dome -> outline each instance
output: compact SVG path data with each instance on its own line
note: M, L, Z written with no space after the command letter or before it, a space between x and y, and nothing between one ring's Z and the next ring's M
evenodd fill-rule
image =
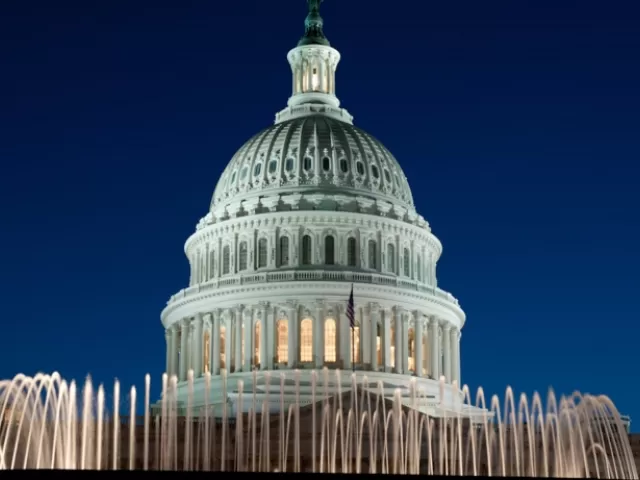
M376 139L366 132L344 121L320 114L314 114L284 121L265 129L248 140L235 154L221 176L215 190L211 204L211 209L274 193L281 195L300 193L305 194L318 193L366 197L376 200L381 200L413 210L412 194L405 175L393 155Z

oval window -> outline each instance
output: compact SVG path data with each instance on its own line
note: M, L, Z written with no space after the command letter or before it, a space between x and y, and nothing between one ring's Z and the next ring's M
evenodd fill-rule
M268 170L270 174L272 174L276 172L277 166L277 162L276 160L272 160L269 164Z
M241 180L245 180L245 179L247 176L248 171L248 167L246 166L241 170L240 179Z
M347 173L348 171L348 161L344 158L343 157L340 161L340 169L342 172L343 173Z
M259 163L255 165L254 170L254 176L256 176L260 175L261 171L261 163Z
M322 160L323 169L326 171L329 171L331 166L331 162L329 158L328 157L324 157Z
M374 178L377 179L379 178L379 172L377 166L373 165L371 167L371 172Z
M356 166L357 168L357 173L360 175L364 175L364 164L361 162L357 162Z
M290 172L291 171L294 169L294 160L291 158L287 158L286 162L285 163L285 167L286 171Z
M235 183L236 177L236 172L234 171L231 177L230 183L233 184Z
M389 184L391 181L391 179L389 171L385 169L384 171L385 179Z
M313 166L312 159L309 157L305 157L303 161L303 167L305 171L308 171L312 169L312 164Z

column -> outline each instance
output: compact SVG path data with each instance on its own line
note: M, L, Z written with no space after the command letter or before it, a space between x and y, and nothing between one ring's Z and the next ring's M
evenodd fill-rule
M213 324L212 339L211 343L212 347L212 375L220 375L220 334L220 314L219 310L213 311Z
M378 324L380 317L380 311L378 307L372 304L369 308L369 329L370 347L369 351L370 357L370 362L372 371L378 371L377 341Z
M317 302L316 307L316 315L314 321L314 331L313 340L314 348L313 352L314 358L314 363L316 368L322 368L324 361L324 326L325 314L323 302Z
M203 353L203 372L208 371L211 375L213 371L213 352L212 317L210 313L203 315L203 333L202 337ZM204 340L207 334L209 338L208 353L206 350L207 346ZM205 363L205 352L208 356L208 363Z
M444 371L444 375L447 383L451 383L451 348L450 344L451 334L451 325L448 323L446 323L443 328L443 334L442 338L443 344Z
M402 316L397 307L394 312L395 322L394 326L395 346L395 369L396 373L404 373L403 368L403 363L402 358L404 354L402 346L404 341L402 339L403 335Z
M171 374L172 353L171 351L172 347L171 336L171 329L169 328L165 330L166 350L166 360L165 373L170 376Z
M454 327L451 329L450 336L451 358L451 364L452 382L454 381L459 382L458 371L458 361L459 363L458 354L458 329Z
M438 346L439 346L438 338L439 334L439 325L436 317L431 317L429 320L429 339L430 345L431 365L430 374L433 379L439 380L440 375L439 366L440 364L439 359L440 355Z
M403 312L401 316L402 320L402 350L403 348L402 357L402 374L409 374L408 363L409 346L408 329L409 331L410 314L407 312Z
M342 361L342 368L347 370L352 368L351 357L350 353L351 349L352 333L349 320L346 314L346 310L345 306L338 306L340 323L339 326L340 330L339 334L340 354Z
M269 370L273 370L274 366L274 357L275 353L274 349L275 343L274 338L275 316L274 308L270 306L267 310L267 318L265 327L266 343L266 347L265 352L266 356L267 368Z
M391 372L391 354L390 356L391 348L391 313L389 309L385 309L383 312L383 329L382 348L384 367L384 372Z
M423 359L423 322L422 313L415 311L415 318L414 322L415 326L414 332L415 336L415 375L419 377L423 375L422 369Z
M195 319L189 319L187 324L188 328L187 353L186 357L188 362L187 371L187 379L188 377L188 372L194 370L195 350L195 343L194 339L195 327Z
M371 359L370 354L372 343L370 340L371 320L370 322L371 312L369 308L365 309L370 314L368 319L363 306L357 309L359 313L360 319L360 362L363 366L368 364L371 365Z
M260 311L260 322L261 327L260 336L260 370L266 370L268 361L267 360L268 356L267 343L267 306L263 305Z
M231 310L226 309L224 313L225 327L225 367L227 375L231 372L231 366L233 345L232 342L233 335L232 334L233 330L232 315L233 317Z
M183 381L187 378L188 357L187 353L188 331L188 327L187 323L183 320L180 324L180 343L179 366L179 381Z
M172 324L170 328L171 334L171 376L177 376L179 373L179 357L178 353L179 349L178 338L178 328L176 324Z
M203 359L204 361L203 348L204 339L203 330L203 319L202 314L197 314L195 319L194 348L194 352L195 356L194 361L194 377L197 378L202 376L203 368Z
M242 368L242 312L241 308L236 308L234 318L235 335L234 338L235 347L234 352L234 372L240 372Z
M296 339L297 311L296 307L288 307L287 312L287 318L288 316L287 325L287 342L288 346L287 359L287 366L291 369L295 368L296 363Z
M253 320L253 309L249 307L244 310L243 320L244 324L244 352L243 371L247 372L251 371L252 360L254 348L253 344L255 340Z

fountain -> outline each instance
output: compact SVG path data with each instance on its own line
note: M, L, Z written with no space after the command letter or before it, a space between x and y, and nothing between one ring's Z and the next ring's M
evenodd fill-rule
M339 371L312 372L310 389L312 401L300 400L300 394L292 404L284 401L285 380L296 381L296 393L302 390L298 373L254 372L254 380L248 391L241 380L234 389L236 410L226 403L204 408L192 408L190 395L185 405L176 400L177 378L162 377L162 400L153 407L150 403L151 378L145 377L144 414L136 417L137 392L133 387L128 394L128 416L121 416L120 384L115 382L112 404L108 405L102 385L95 390L89 378L79 392L74 382L65 382L59 374L16 377L0 383L0 469L114 469L241 471L288 471L415 474L624 478L638 478L627 434L615 406L607 397L577 394L558 398L550 391L545 402L540 395L516 397L508 387L502 406L495 395L488 403L481 388L474 399L484 414L468 417L461 408L436 418L426 412L418 390L412 387L408 401L397 391L393 398L385 397L381 384L370 384L364 376L352 375L350 386L341 385ZM258 376L263 380L264 400L257 400ZM462 389L463 404L473 403L468 387ZM273 413L274 398L281 411ZM193 376L189 375L189 387L192 392ZM211 379L205 376L207 388Z

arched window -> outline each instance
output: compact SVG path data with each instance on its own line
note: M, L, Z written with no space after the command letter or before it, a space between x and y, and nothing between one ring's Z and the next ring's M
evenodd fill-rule
M377 166L373 165L371 167L371 171L372 175L376 180L379 179L379 172Z
M410 253L408 248L405 248L403 254L403 264L404 276L408 277L412 276L411 275Z
M334 244L335 241L333 236L326 236L325 239L325 265L333 265L335 262L334 255L335 251Z
M254 168L254 176L256 177L260 175L261 171L262 164L261 163L257 163Z
M275 174L277 169L277 161L275 160L273 160L269 162L268 169L268 173L271 174Z
M223 272L221 272L225 275L230 273L230 249L228 245L223 248Z
M243 271L247 269L247 242L243 241L244 242L241 242L239 247L238 264L238 269L239 271Z
M357 263L356 238L350 237L347 241L347 264L351 267L355 267Z
M281 266L285 266L289 265L289 239L287 236L280 237L279 251L280 263Z
M307 318L302 320L300 324L300 362L313 362L313 323L311 319Z
M288 363L288 323L287 319L279 319L276 326L277 335L276 356L276 363Z
M285 169L288 173L289 172L293 171L294 167L294 162L293 158L287 158L285 164Z
M364 166L363 162L359 161L358 161L356 165L357 173L362 176L365 173Z
M305 156L303 162L303 169L308 172L309 171L312 169L313 163L312 158L307 156Z
M211 250L209 254L210 255L209 262L209 277L210 279L214 278L215 266L215 251Z
M331 166L331 160L327 157L323 157L322 162L322 166L324 171L327 172L330 170Z
M304 235L302 239L302 265L311 265L312 261L311 262L312 256L312 241L310 235Z
M369 268L373 269L377 269L377 249L376 242L373 240L369 240L368 243L368 264Z
M396 269L395 268L395 247L393 244L389 243L387 246L387 270L390 272L395 273Z
M254 347L254 365L260 365L261 347L261 322L257 321L255 326Z
M348 162L346 158L341 158L339 162L341 172L343 173L347 173L348 171Z
M416 370L415 358L416 344L415 333L413 328L410 328L408 332L408 368L409 372L415 372Z
M336 320L330 318L325 321L325 350L324 354L325 358L325 362L331 363L336 361L337 356L336 355Z
M258 268L263 268L267 266L267 239L261 238L258 242Z
M417 276L417 280L421 282L422 280L422 271L421 258L420 254L417 254L416 270Z
M203 347L204 349L203 354L203 358L204 372L206 373L210 372L209 366L210 362L210 334L208 330L205 330L203 337Z
M220 327L220 349L219 353L220 357L220 368L226 368L226 354L225 356L226 348L226 328L223 324Z

